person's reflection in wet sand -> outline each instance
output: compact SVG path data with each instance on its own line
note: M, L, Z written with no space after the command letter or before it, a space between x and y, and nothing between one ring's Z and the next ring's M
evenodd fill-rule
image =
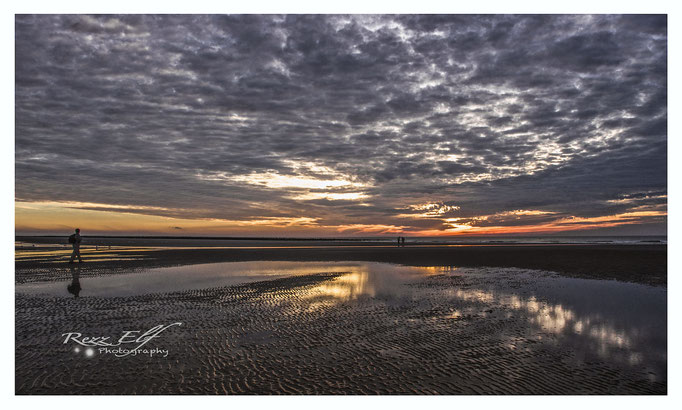
M80 271L80 267L76 268L71 266L70 269L72 276L72 280L71 284L67 286L67 291L75 296L73 298L78 298L81 290L81 286L79 281Z

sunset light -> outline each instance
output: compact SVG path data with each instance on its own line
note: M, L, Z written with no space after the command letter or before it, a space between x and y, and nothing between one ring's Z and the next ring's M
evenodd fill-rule
M100 234L296 236L436 236L540 234L665 234L667 221L666 122L665 36L616 17L602 16L603 24L575 16L557 17L557 33L532 35L540 27L533 17L422 25L419 18L385 15L254 17L255 37L242 30L240 19L180 16L132 22L122 16L33 16L17 17L16 158L16 233L61 233L76 225ZM511 48L486 39L496 24L509 28ZM62 47L65 60L56 62L48 50ZM311 37L326 44L318 49L308 42ZM606 35L599 27L615 30Z
M222 396L228 407L239 396L366 396L444 396L455 407L480 395L557 396L602 396L656 396L656 408L667 408L670 343L676 316L669 310L668 269L675 254L668 241L668 74L668 14L551 14L552 1L531 6L503 1L504 14L439 14L439 9L495 8L487 3L442 2L435 10L413 1L424 14L361 14L377 7L366 0L360 13L324 14L324 9L349 8L345 3L316 2L313 14L203 14L199 5L189 1L189 14L48 14L65 7L61 1L33 14L14 14L14 47L8 66L14 65L14 253L13 336L7 337L14 370L6 397L42 396L52 408L55 396L102 395L153 396L154 403L181 395ZM258 10L259 2L225 3L220 8ZM667 8L641 3L641 12L663 13ZM293 6L281 1L269 12Z

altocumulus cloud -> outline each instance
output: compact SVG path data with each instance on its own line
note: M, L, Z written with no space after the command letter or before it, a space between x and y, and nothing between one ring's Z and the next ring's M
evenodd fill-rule
M303 221L306 228L345 232L482 233L521 227L546 231L627 224L665 228L667 196L667 20L665 16L569 16L343 15L321 16L153 16L17 15L16 20L16 200L23 202L67 202L91 209L190 219L241 221Z

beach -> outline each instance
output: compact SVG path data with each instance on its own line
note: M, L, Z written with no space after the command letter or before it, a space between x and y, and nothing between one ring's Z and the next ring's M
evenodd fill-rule
M304 7L291 14L14 14L14 140L5 151L13 153L14 242L15 364L14 395L668 395L668 269L669 199L675 164L668 141L668 14L657 6L655 14L537 14L508 14L442 14L416 11L382 14L307 14Z
M512 267L556 271L565 275L608 280L617 280L655 285L667 285L667 246L659 244L582 244L578 243L558 244L489 244L481 245L459 244L415 244L398 247L392 243L349 241L338 242L326 241L266 241L244 240L226 241L155 239L126 239L92 238L83 247L88 263L83 265L83 274L87 275L168 266L186 265L202 263L270 260L293 261L364 261L394 263L415 266L471 266ZM66 275L71 248L64 243L64 238L38 238L20 237L19 240L33 240L39 247L19 246L16 263L17 281L28 281Z
M18 245L16 261L16 394L667 394L667 250L665 245L433 245L395 246L382 243L296 244L286 241L274 246L177 247L126 245L88 244L83 249L84 264L68 264L69 250L58 244ZM144 331L159 326L170 326L133 355L116 357L115 348L82 346L62 335L72 333L118 341L123 331ZM79 295L72 297L77 276Z

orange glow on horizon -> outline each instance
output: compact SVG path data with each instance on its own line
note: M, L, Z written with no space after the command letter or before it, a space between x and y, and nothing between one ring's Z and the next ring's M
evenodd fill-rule
M667 217L667 211L638 211L606 216L588 218L574 217L563 218L547 223L532 225L510 226L497 226L481 227L463 224L461 225L450 223L455 228L443 230L428 230L420 231L418 235L427 236L443 236L466 232L467 235L498 235L528 233L556 233L560 232L612 227L625 225L642 223L642 220L637 218L654 217ZM456 220L465 219L463 218L450 218Z
M445 227L441 229L415 229L405 222L408 215L398 215L402 223L368 223L334 224L315 217L305 216L259 217L240 220L232 219L182 218L157 215L158 211L177 211L170 208L69 202L29 202L17 201L15 205L15 232L70 232L75 227L81 227L86 233L121 233L179 235L225 235L332 236L344 235L349 236L391 235L427 236L484 235L544 234L586 230L644 223L651 220L668 217L665 207L636 207L627 212L607 216L585 217L562 216L550 221L544 218L541 222L535 223L530 219L523 225L503 225L511 219L532 218L536 216L553 216L555 212L536 210L517 210L501 212L496 214L465 218L460 217L442 218L437 216L445 213L428 209L414 209L423 212L411 216L416 220L427 218L442 221ZM479 226L484 222L490 225Z

